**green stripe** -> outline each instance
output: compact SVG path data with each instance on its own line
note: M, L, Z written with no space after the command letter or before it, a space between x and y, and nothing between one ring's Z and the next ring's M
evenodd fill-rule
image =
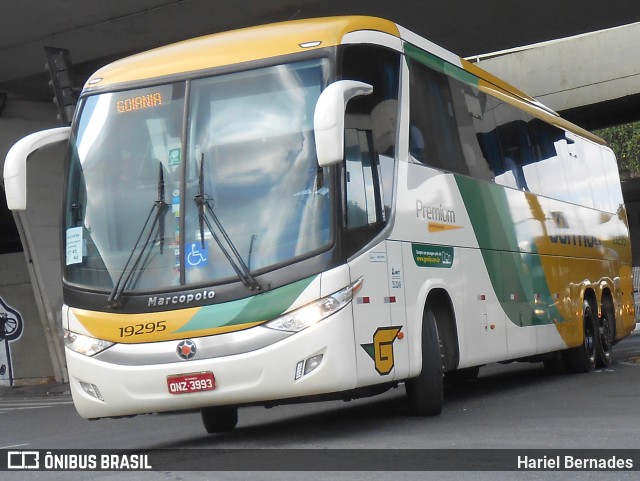
M271 320L283 314L318 276L313 276L285 286L244 299L218 304L203 307L191 320L176 332L185 332L252 323Z
M492 286L501 305L510 321L519 326L541 325L551 323L555 318L559 323L564 320L555 306L555 302L547 284L543 267L536 246L534 237L527 238L525 233L519 239L517 227L510 210L533 212L541 208L535 196L521 192L511 192L510 199L505 188L461 176L454 176L467 210ZM525 243L528 248L521 248L521 243ZM528 231L522 226L523 233Z
M472 86L477 86L479 81L478 77L467 71L411 44L405 42L404 47L404 53L409 57L439 72L463 82Z

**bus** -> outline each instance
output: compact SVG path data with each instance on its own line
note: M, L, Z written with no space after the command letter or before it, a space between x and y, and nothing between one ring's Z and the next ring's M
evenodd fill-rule
M26 209L25 166L29 153L54 142L68 141L62 232L63 297L62 324L71 393L79 415L89 419L199 409L207 433L232 430L238 422L238 407L361 397L404 386L409 412L423 416L442 412L444 380L472 380L487 363L517 361L540 362L553 371L586 372L611 365L613 346L635 328L629 231L615 156L600 138L572 124L516 88L391 21L362 15L289 21L210 35L134 55L101 68L85 82L71 126L35 133L19 141L7 155L4 173L9 208Z

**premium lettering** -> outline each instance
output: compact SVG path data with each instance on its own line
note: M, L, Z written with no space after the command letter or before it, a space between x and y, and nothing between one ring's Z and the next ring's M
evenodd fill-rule
M434 206L424 205L421 200L416 200L416 213L417 217L421 217L430 220L454 224L456 221L455 211L450 209L443 208L441 204L438 206Z

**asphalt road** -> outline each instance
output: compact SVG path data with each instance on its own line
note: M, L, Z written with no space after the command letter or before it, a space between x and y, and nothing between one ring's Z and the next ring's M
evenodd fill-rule
M232 433L206 435L197 412L140 416L128 419L87 421L76 414L65 386L24 389L0 390L0 449L14 450L47 449L203 449L213 453L220 449L275 449L274 456L281 456L283 469L296 465L289 456L297 455L296 449L364 449L361 454L373 460L389 454L391 449L521 449L527 451L538 449L634 449L640 446L640 432L637 413L640 407L640 335L635 334L616 346L614 363L611 368L580 375L552 375L545 372L541 364L490 365L481 369L479 379L462 385L448 386L445 392L445 407L440 417L418 418L410 416L404 402L404 387L394 389L381 396L349 402L334 402L281 406L270 409L251 407L241 409L238 427ZM143 480L210 479L219 480L234 479L324 479L387 479L391 480L418 479L460 480L513 479L638 479L638 472L557 472L541 471L512 473L498 472L335 472L328 459L328 472L309 472L303 476L298 472L210 472L154 471L131 475L131 479ZM86 473L36 472L0 473L1 479L125 479L127 474L119 472ZM247 459L246 469L251 469L251 460Z

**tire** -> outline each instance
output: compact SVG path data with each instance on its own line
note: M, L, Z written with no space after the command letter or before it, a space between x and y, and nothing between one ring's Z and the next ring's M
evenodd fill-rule
M598 334L596 315L590 303L586 300L583 300L583 342L580 346L568 350L563 353L564 360L567 370L571 373L585 373L595 370L597 356L596 351L596 346L598 343Z
M407 400L411 414L418 416L431 416L441 414L443 402L443 372L441 351L442 347L439 339L435 317L431 308L427 307L424 313L422 323L422 369L420 375L405 382Z
M613 347L615 323L615 317L610 305L603 305L602 311L602 315L598 320L598 324L596 350L596 365L603 368L610 367L613 361Z
M211 434L216 433L233 431L236 426L238 421L238 411L237 407L231 406L219 406L215 407L207 407L201 409L201 416L203 424L207 433Z

